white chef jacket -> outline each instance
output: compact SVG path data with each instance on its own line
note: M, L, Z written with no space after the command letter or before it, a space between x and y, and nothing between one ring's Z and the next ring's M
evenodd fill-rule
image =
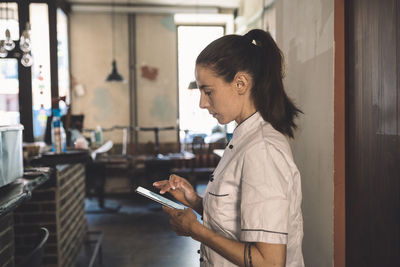
M222 157L207 186L203 202L204 211L203 216L203 225L217 233L230 239L245 242L262 242L274 244L287 244L286 267L300 267L304 266L302 253L303 223L301 208L301 202L302 198L300 174L294 162L289 144L285 136L276 130L257 112L236 127L232 139L226 148ZM211 266L222 267L235 265L202 243L200 251L200 261L202 267Z

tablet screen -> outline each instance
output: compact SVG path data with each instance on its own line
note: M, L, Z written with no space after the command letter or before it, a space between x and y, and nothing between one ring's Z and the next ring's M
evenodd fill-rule
M186 208L182 205L168 199L158 194L148 190L140 186L136 188L135 192L136 192L157 202L165 206L176 209L182 209Z

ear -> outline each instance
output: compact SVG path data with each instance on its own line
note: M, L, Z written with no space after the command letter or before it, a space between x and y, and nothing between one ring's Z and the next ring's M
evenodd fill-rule
M235 89L239 95L242 95L251 90L251 78L249 74L245 72L238 72L235 76L233 81L233 85Z

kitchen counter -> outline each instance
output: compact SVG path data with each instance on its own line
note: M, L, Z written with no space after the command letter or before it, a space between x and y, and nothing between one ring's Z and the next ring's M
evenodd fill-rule
M52 169L48 167L42 167L38 168L30 168L25 170L23 177L19 178L12 183L0 188L0 217L6 214L17 207L25 200L30 198L34 190L45 182L50 179L52 173Z
M34 166L53 166L65 164L74 164L81 163L86 164L93 161L91 160L90 154L88 150L69 150L64 153L58 154L56 154L52 152L46 152L39 156L29 160L29 165Z
M76 261L85 240L87 228L85 212L85 166L81 163L76 164L56 164L51 168L52 172L49 179L43 184L39 186L41 182L34 171L30 175L37 178L30 179L25 175L24 179L29 180L25 186L25 190L32 193L29 199L25 201L10 213L13 213L15 241L15 258L17 262L23 258L30 250L34 245L34 240L28 237L34 236L37 231L40 227L46 227L49 231L50 237L46 244L46 248L43 255L42 267L67 266L76 266Z

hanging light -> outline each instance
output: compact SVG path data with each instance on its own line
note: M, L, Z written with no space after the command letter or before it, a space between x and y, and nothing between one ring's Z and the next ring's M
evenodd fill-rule
M9 27L8 22L9 24L8 15L9 12L8 7L8 2L6 2L6 23L7 27L5 31L5 38L4 47L7 51L11 51L15 48L15 44L11 37L11 34L9 29L7 28Z
M30 32L31 28L30 27L30 23L28 22L27 21L25 29L22 33L20 39L19 45L21 50L25 53L27 53L31 51L31 47Z
M12 51L15 47L15 43L11 38L10 30L7 28L5 32L6 39L5 40L4 46L7 51Z
M1 9L0 20L5 20L4 24L6 25L5 36L4 40L0 40L0 58L4 58L7 57L9 52L12 52L16 48L16 44L12 38L11 34L15 35L15 26L12 22L16 21L16 24L18 20L15 15L17 11L13 7L9 8L8 2L5 2L5 8L2 4ZM22 33L19 42L19 47L22 52L21 59L21 63L24 67L28 67L32 66L33 62L33 58L31 52L30 26L29 22L27 21L25 29ZM5 15L3 15L3 8L5 12ZM9 13L12 13L10 18Z
M4 44L5 42L4 40L0 40L0 57L3 58L7 57L8 53L8 51L6 49Z
M8 51L5 46L5 40L0 40L0 57L3 58L7 57L8 53ZM3 7L1 7L1 19L3 19ZM7 11L5 7L4 9L6 12L6 16L4 16L5 19L7 16ZM7 25L7 21L6 19L5 25Z
M124 79L121 74L120 75L117 69L117 63L115 57L115 47L114 43L115 37L115 30L114 32L115 26L115 19L114 4L114 0L113 0L112 7L112 52L113 58L112 65L112 69L111 73L107 76L106 81L109 82L120 82L124 81Z
M188 86L188 89L198 89L197 82L194 80L190 82Z
M112 70L110 74L108 76L106 80L107 81L124 81L124 78L119 73L117 69L117 64L115 58L112 62Z
M31 30L29 21L28 23L27 21L25 29L22 33L20 39L19 45L21 50L23 53L21 60L21 64L26 67L29 67L33 65L33 58L31 54L31 47L30 30Z

